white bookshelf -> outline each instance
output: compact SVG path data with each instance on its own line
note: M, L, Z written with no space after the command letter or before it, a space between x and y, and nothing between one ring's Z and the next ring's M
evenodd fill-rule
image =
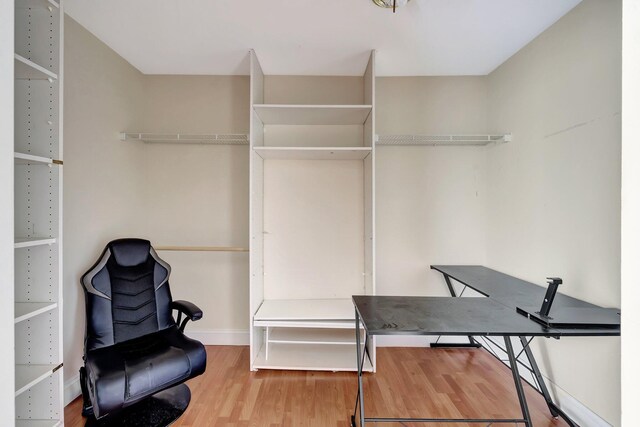
M355 313L351 298L355 294L375 294L374 267L374 143L375 55L373 51L363 77L364 94L360 103L332 105L270 103L265 97L263 72L254 51L250 55L250 233L250 323L251 370L270 369L356 371ZM375 341L369 342L366 370L375 369Z
M63 425L62 312L62 96L63 11L61 3L54 0L15 0L14 105L15 122L14 145L14 223L15 244L14 260L15 396L16 426L48 427Z

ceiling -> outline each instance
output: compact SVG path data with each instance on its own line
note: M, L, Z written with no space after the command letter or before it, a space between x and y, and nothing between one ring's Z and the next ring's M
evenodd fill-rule
M412 0L395 14L388 10L377 7L369 0L117 0L104 1L64 0L67 13L142 72L148 74L202 74L221 75L248 74L247 50L255 49L265 73L276 75L362 75L371 48L377 50L377 74L384 76L457 75L484 75L489 73L578 4L582 0Z

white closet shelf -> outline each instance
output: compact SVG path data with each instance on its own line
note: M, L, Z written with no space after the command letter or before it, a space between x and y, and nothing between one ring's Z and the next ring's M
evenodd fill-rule
M376 145L405 146L436 146L440 145L447 146L474 145L480 146L496 142L509 142L513 139L511 134L502 134L498 135L376 135Z
M312 160L364 160L373 150L369 147L263 147L254 147L255 152L264 159L289 159Z
M14 318L15 324L29 319L38 315L55 309L58 305L56 302L17 302L13 304L15 309L14 314Z
M59 9L59 3L54 0L16 0L15 5L16 9L24 9L28 8L35 9L42 8L47 10L50 8L55 9Z
M20 364L15 366L15 384L16 390L15 395L17 396L49 377L63 365L61 364L38 364L22 365Z
M254 321L352 321L352 327L355 327L355 310L351 299L308 299L286 300L265 300L257 311L254 316Z
M33 419L19 419L15 421L15 426L18 427L57 427L62 425L62 422L59 420L47 420L39 419L41 420Z
M355 335L355 325L351 324L352 329L336 329L314 328L307 329L291 328L275 328L270 331L268 341L273 344L312 344L335 345L350 345L355 346L356 342Z
M272 327L295 328L316 328L339 329L349 329L353 330L355 327L355 320L326 320L310 319L308 320L254 320L253 325L256 327Z
M62 165L63 161L40 156L33 155L25 153L14 152L14 164L19 165L34 165L38 164L51 166L55 164L56 165Z
M15 79L27 79L52 80L57 80L57 75L49 70L22 56L16 53L14 55Z
M248 145L248 136L245 134L183 134L179 133L173 134L126 132L120 132L120 139L123 141L140 141L146 143L161 143L166 144L170 143L189 144L235 145Z
M264 125L274 124L285 125L360 125L364 124L372 110L372 105L298 105L276 104L254 104L253 107L255 111Z
M16 238L15 240L14 247L15 249L32 247L37 246L46 245L50 245L56 243L56 238L46 237L31 237L27 238Z
M270 346L269 351L268 360L266 357L266 347L263 345L256 358L253 365L254 369L275 369L298 370L329 371L356 371L356 345L320 345L290 344L288 345L278 345ZM364 371L373 371L372 366L368 358L365 358Z

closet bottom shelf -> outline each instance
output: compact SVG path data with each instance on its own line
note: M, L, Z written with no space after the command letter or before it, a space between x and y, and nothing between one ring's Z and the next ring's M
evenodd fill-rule
M62 425L61 420L46 420L24 419L18 419L14 422L16 427L57 427Z
M356 346L325 344L284 344L270 343L269 348L268 360L266 356L266 347L263 345L256 358L253 365L253 369L296 370L323 371L356 371ZM373 371L370 360L366 357L363 371Z

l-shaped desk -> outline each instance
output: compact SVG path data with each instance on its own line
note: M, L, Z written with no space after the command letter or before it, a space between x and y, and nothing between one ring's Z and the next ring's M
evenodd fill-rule
M539 304L545 297L545 289L534 284L482 266L430 266L443 274L452 297L376 296L353 296L357 332L361 322L365 332L365 344L362 348L360 334L356 333L358 373L358 391L355 410L351 420L352 426L356 426L356 419L362 427L367 422L463 422L486 423L522 423L528 427L533 426L518 371L518 357L523 354L527 357L531 370L553 417L561 416L571 426L578 425L553 402L529 345L533 337L551 337L620 336L620 325L610 324L612 314L615 320L618 309L607 309L558 293L549 316L563 320L563 327L550 327L533 320L523 310ZM365 417L362 372L369 337L377 335L419 335L466 336L470 340L468 346L480 346L475 337L503 337L505 346L522 414L521 419L469 419ZM488 298L459 298L451 282L452 279L482 294ZM516 357L511 337L519 337L523 349ZM585 319L591 316L599 323L590 324ZM603 312L607 321L599 319Z

